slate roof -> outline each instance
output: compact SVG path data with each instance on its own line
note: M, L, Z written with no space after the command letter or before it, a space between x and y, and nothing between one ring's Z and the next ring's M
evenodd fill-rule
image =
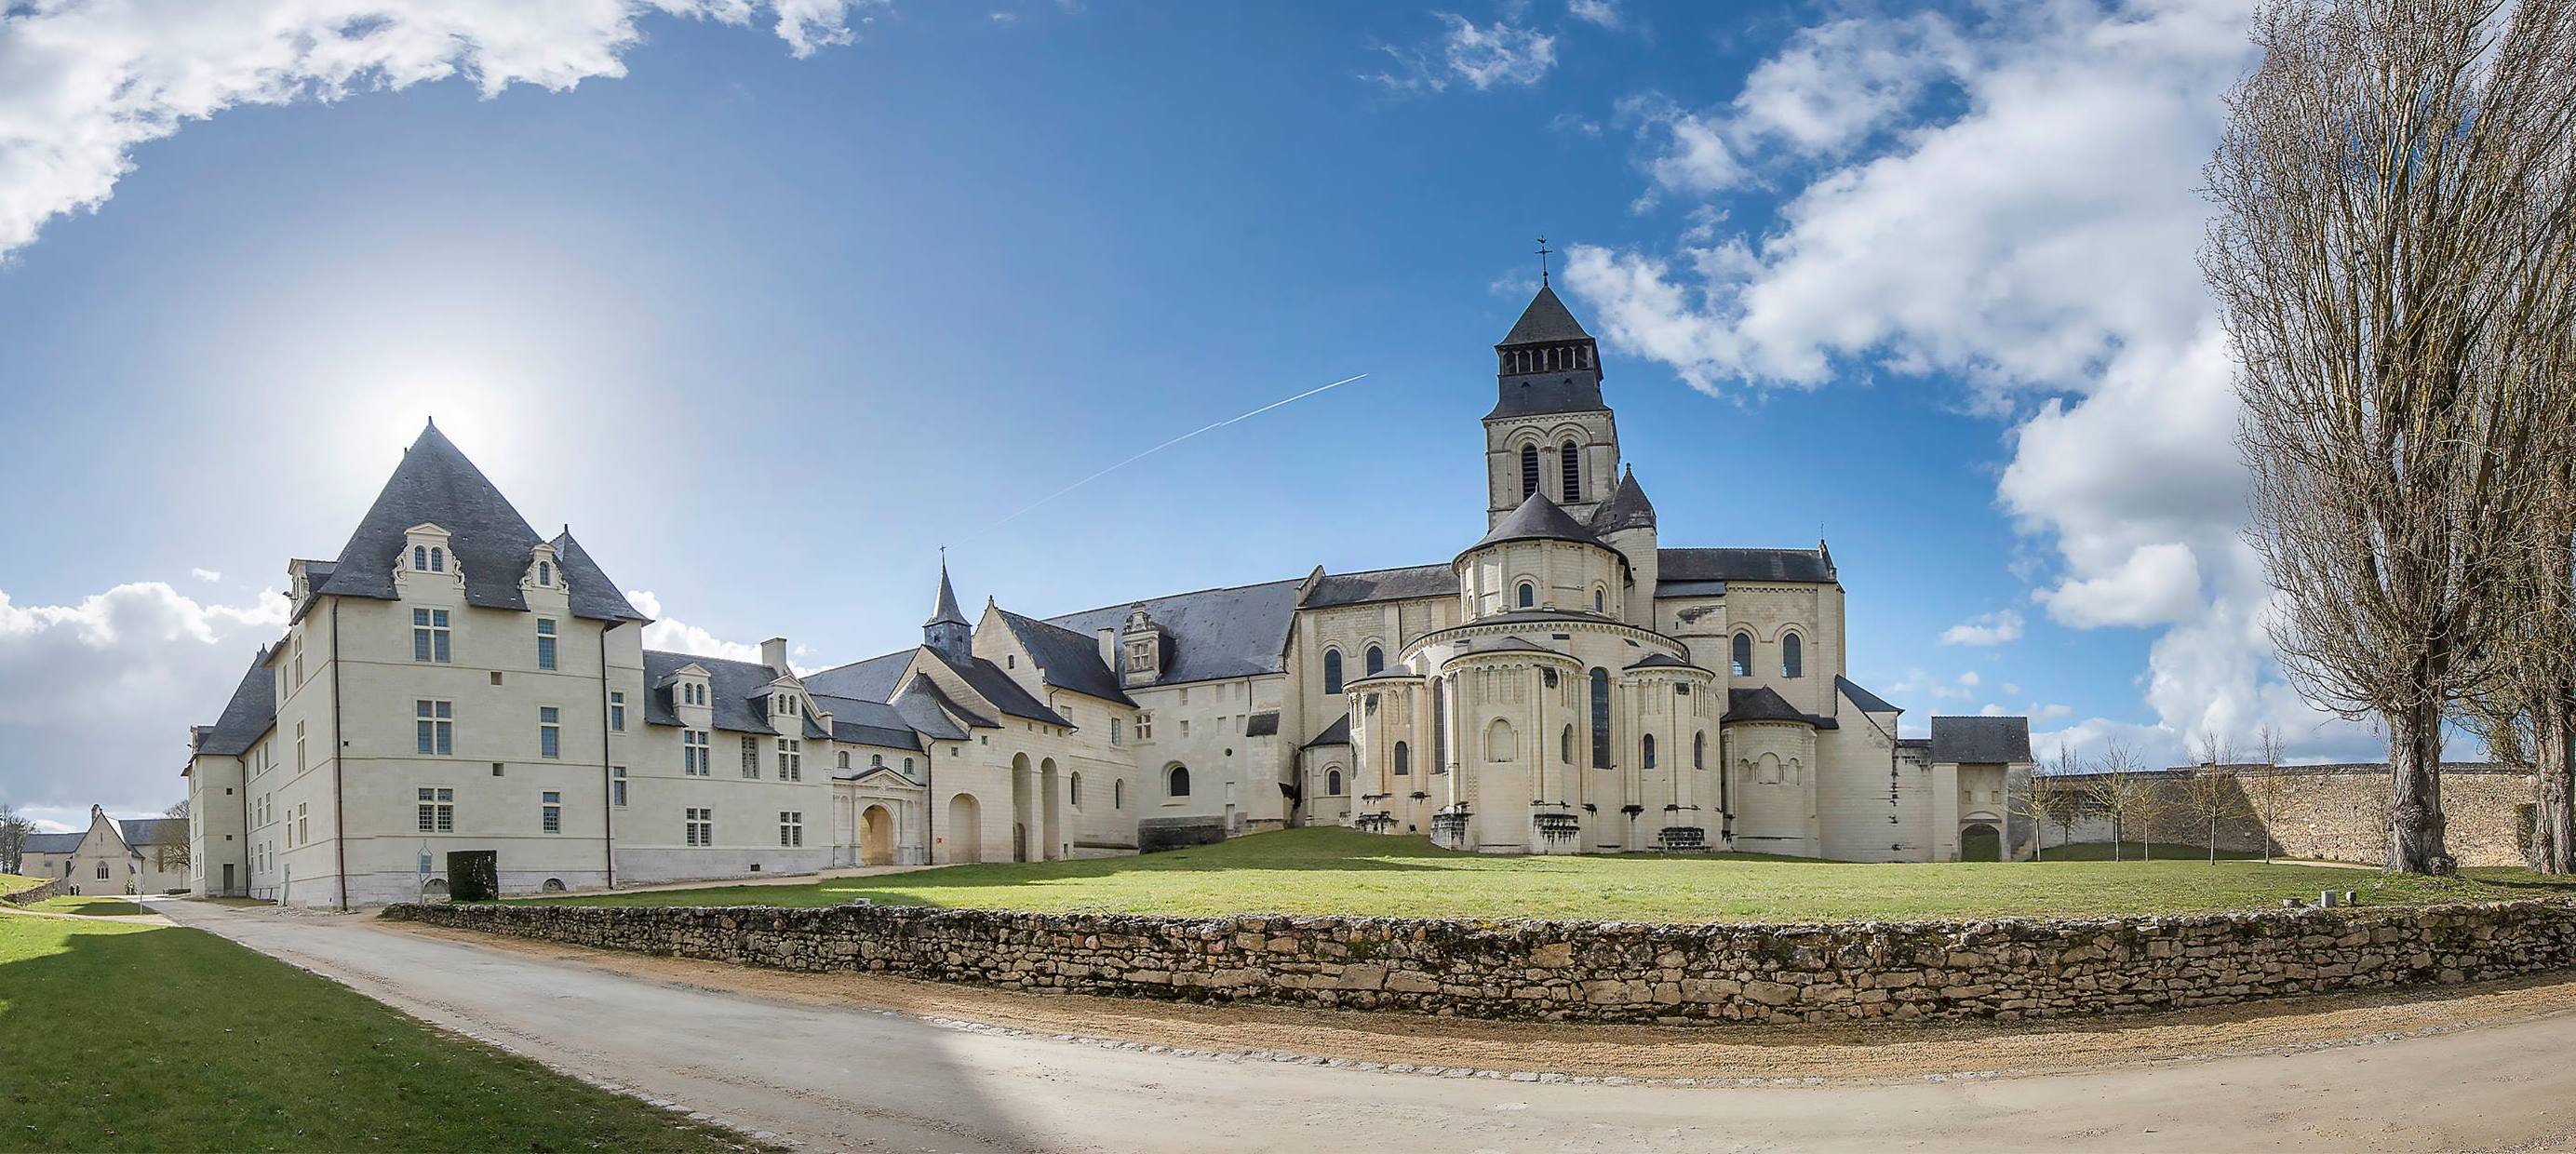
M219 718L197 745L197 753L240 757L274 726L276 676L264 666L274 650L265 646L254 659Z
M74 831L59 833L31 833L26 835L22 847L22 853L69 854L76 852L87 831Z
M1461 554L1507 542L1535 540L1552 540L1601 545L1600 538L1541 492L1533 492L1515 510L1500 521L1481 539Z
M1902 710L1844 677L1837 674L1835 681L1838 690L1857 707L1866 713L1901 713Z
M933 737L961 740L967 735L964 727L997 728L999 723L957 703L926 675L916 674L904 687L900 696L892 704L918 731Z
M1007 715L1057 725L1070 727L1072 723L1033 696L1003 669L986 659L972 658L962 662L954 660L934 649L925 649L932 659L944 664L980 696Z
M1935 716L1931 720L1931 760L1935 762L1962 763L1983 763L2032 762L2027 717Z
M1244 736L1274 736L1278 733L1280 716L1277 710L1252 713L1245 720Z
M925 626L941 624L969 624L960 611L943 557L939 587L932 616L924 622Z
M1667 548L1658 550L1658 596L1667 596L1664 586L1677 582L1722 581L1753 581L1829 583L1835 580L1823 550L1748 548Z
M913 725L897 708L881 701L871 701L813 693L808 692L816 708L833 715L833 740L876 746L918 750L923 748Z
M1591 519L1590 527L1595 534L1604 535L1632 528L1653 528L1656 524L1655 511L1633 475L1633 471L1624 472L1621 481L1610 499L1597 509Z
M1311 748L1334 745L1348 745L1350 741L1350 716L1346 713L1327 726L1301 748Z
M1688 661L1666 654L1656 653L1647 656L1626 666L1627 669L1654 668L1673 668L1704 669Z
M800 679L810 692L866 701L891 701L901 683L901 676L910 666L916 650L907 649L805 675Z
M645 719L649 725L676 726L682 724L675 713L671 680L679 669L695 663L709 672L709 695L714 730L771 735L778 731L769 723L766 707L754 708L754 700L765 700L771 684L786 672L765 665L707 657L693 654L650 650L643 651L646 692ZM804 736L816 739L824 736L808 716Z
M188 821L184 818L151 818L147 819L116 819L119 831L129 846L138 848L147 846L182 845L188 842Z
M1591 336L1573 316L1550 286L1543 285L1518 320L1497 347L1587 339Z
M1731 688L1728 692L1728 708L1721 720L1721 724L1747 721L1796 721L1814 724L1814 719L1796 708L1776 691L1765 685L1751 688Z
M1132 610L1142 607L1164 632L1165 664L1158 683L1167 684L1246 677L1283 671L1286 641L1297 605L1298 579L1220 588L1115 604L1047 618L1045 622L1084 637L1085 646L1096 652L1096 630L1122 628Z
M1322 607L1396 600L1456 596L1460 590L1456 573L1451 563L1367 571L1322 577L1301 603L1303 607Z
M336 559L329 579L316 587L317 593L387 600L397 598L392 575L406 544L407 529L431 522L450 532L449 553L463 568L467 605L525 611L520 585L540 537L495 486L432 424L413 443ZM596 588L573 604L574 615L592 619L645 620L584 555L587 578L575 576L577 594L585 584Z
M1000 610L1001 619L1037 663L1045 684L1125 705L1135 704L1120 686L1120 679L1100 657L1096 635L1079 633L1059 625Z
M1456 652L1463 653L1520 652L1555 652L1517 636L1506 635L1498 637L1472 637L1457 647Z
M556 549L558 566L568 586L570 611L577 617L593 620L643 622L651 621L627 602L617 587L566 528L549 543Z

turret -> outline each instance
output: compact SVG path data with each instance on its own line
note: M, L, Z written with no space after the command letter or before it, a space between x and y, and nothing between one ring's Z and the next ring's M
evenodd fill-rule
M972 628L959 609L950 578L943 558L934 612L923 626L925 646L958 663L971 662Z
M1614 420L1602 397L1597 344L1545 283L1496 349L1498 400L1483 422L1488 433L1489 527L1499 523L1533 495L1542 495L1579 520L1588 519L1610 496L1619 462Z

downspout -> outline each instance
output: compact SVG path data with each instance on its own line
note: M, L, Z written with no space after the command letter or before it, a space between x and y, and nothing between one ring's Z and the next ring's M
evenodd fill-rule
M605 639L607 632L617 627L621 622L611 621L602 626L599 632L598 648L600 676L600 705L602 713L603 787L603 847L604 877L607 888L615 889L613 828L614 792L609 712L608 668L605 657Z
M338 879L339 908L343 913L349 909L346 857L348 831L345 821L345 790L343 786L343 767L346 745L342 727L341 665L338 651L340 638L339 601L335 596L332 604L331 623L332 702L334 753L333 759L335 856Z

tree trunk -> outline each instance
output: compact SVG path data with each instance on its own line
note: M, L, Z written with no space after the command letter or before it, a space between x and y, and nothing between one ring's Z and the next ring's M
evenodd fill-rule
M2543 874L2576 874L2576 686L2560 684L2534 701L2533 720L2536 741L2533 752L2536 788L2532 854L2532 868Z
M2385 715L2390 741L2391 798L2390 802L2391 850L2386 869L2395 873L2450 875L2456 873L2456 862L2447 851L2440 793L2441 710L2437 702L2390 711Z

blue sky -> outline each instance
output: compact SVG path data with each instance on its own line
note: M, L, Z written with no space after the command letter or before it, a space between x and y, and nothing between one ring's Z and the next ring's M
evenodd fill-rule
M0 151L0 339L11 448L0 460L0 743L31 753L0 775L0 799L49 817L175 801L185 724L211 719L252 648L274 634L286 558L332 556L423 419L432 415L541 528L569 522L616 579L659 605L664 644L710 647L784 633L815 666L913 643L944 542L965 597L1044 615L1189 588L1444 559L1481 531L1479 418L1492 401L1489 352L1534 287L1536 235L1560 247L1558 285L1608 348L1608 393L1668 544L1831 545L1850 593L1853 674L1921 717L1995 707L2088 749L2118 738L2167 758L2212 731L2243 743L2268 720L2311 757L2368 755L2367 736L2315 717L2280 684L2260 643L2261 580L2242 553L2226 372L2189 259L2217 96L2244 65L2241 4L2068 2L2007 10L1556 2L1494 6L799 3L736 22L609 4L586 20L418 14L404 2L261 34L251 1L186 18L83 4L0 5L0 115L48 128ZM1358 372L1364 380L1192 440L1001 525L1029 501L1169 437Z

